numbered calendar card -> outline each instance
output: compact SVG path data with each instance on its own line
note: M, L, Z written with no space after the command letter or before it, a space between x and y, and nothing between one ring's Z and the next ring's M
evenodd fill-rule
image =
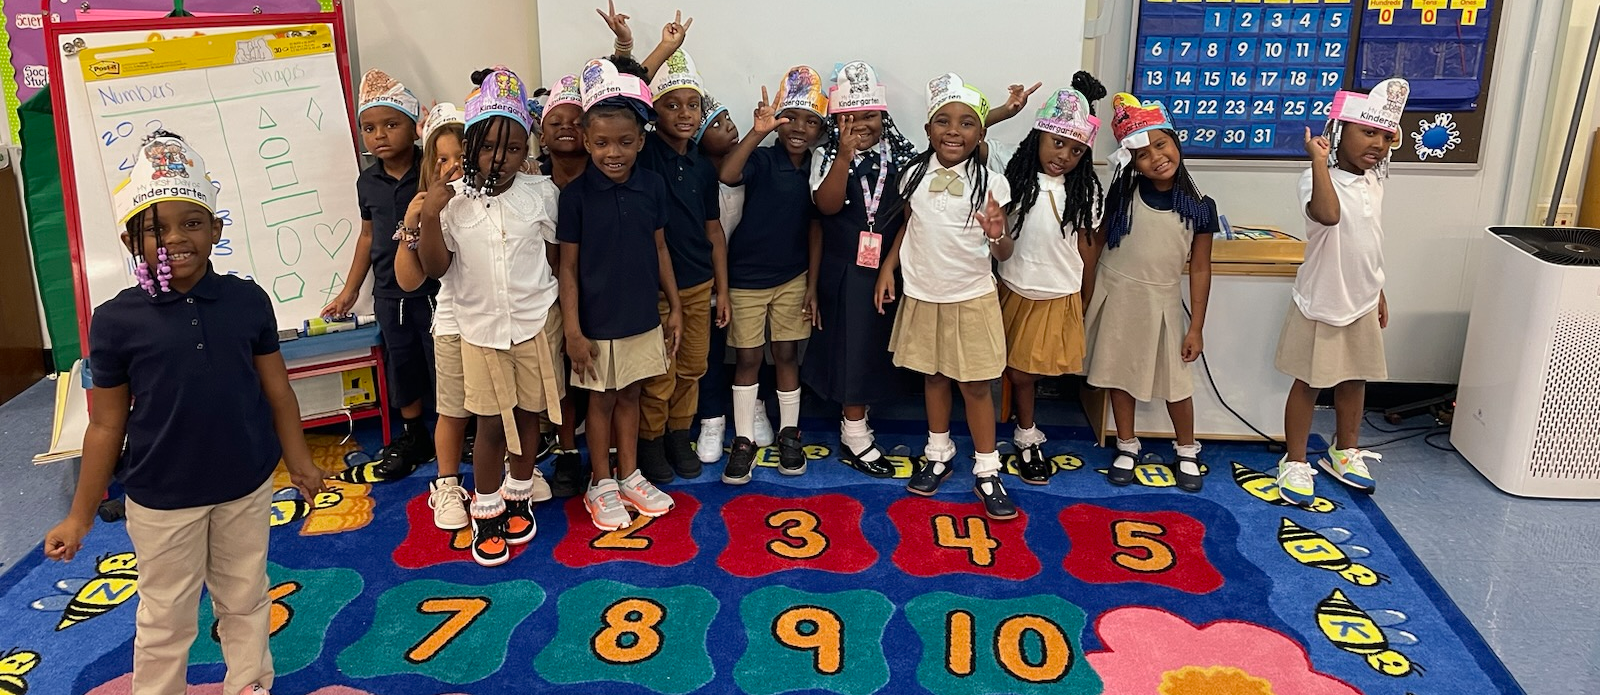
M1436 111L1406 113L1404 140L1396 161L1476 161L1476 144L1482 128L1481 93L1486 92L1493 31L1487 0L1140 0L1130 85L1140 99L1164 101L1177 127L1186 155L1207 158L1248 159L1301 159L1305 127L1321 132L1334 92L1340 89L1364 89L1387 77L1402 76L1412 81L1415 107L1434 107ZM1426 148L1416 147L1431 132ZM1437 129L1454 127L1451 136Z

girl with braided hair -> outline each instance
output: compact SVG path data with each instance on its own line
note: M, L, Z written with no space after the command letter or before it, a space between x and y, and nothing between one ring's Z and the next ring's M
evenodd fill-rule
M1130 485L1142 454L1134 423L1136 401L1165 401L1174 428L1176 457L1171 467L1178 488L1197 493L1203 484L1199 445L1194 438L1193 382L1189 364L1200 358L1210 285L1212 236L1220 227L1214 201L1201 194L1183 163L1181 146L1163 105L1154 102L1142 103L1131 94L1122 93L1113 98L1112 128L1121 146L1111 157L1116 172L1106 202L1105 218L1084 261L1095 270L1086 275L1083 293L1089 295L1085 337L1089 385L1109 389L1117 433L1117 452L1107 476L1112 485ZM1180 283L1187 268L1190 287L1191 314L1187 327Z
M1016 405L1017 424L1013 437L1019 457L1018 474L1026 484L1046 485L1053 469L1041 449L1046 439L1034 420L1035 384L1040 377L1079 373L1083 367L1084 343L1082 287L1084 262L1102 211L1103 195L1094 167L1091 147L1100 124L1093 104L1107 94L1103 86L1088 72L1079 71L1073 78L1071 88L1059 90L1037 111L1035 124L1004 168L1014 198L1006 208L1008 233L1015 239L1014 255L998 264L1000 279L999 293L1007 346L1006 376Z
M474 72L472 81L479 86L467 99L464 158L459 168L461 180L430 188L423 205L421 237L418 250L425 272L455 285L450 288L460 340L466 410L478 419L475 447L474 496L469 509L473 530L472 555L479 564L492 567L509 560L509 546L528 543L537 533L530 504L550 499L552 492L535 465L540 412L558 426L561 422L563 325L557 299L555 226L557 189L547 176L522 173L531 122L522 80L508 69L498 67ZM510 476L502 481L500 461L510 452Z

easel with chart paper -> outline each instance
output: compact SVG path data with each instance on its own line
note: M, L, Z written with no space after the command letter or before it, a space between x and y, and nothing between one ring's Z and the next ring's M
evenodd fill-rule
M218 215L224 219L223 238L212 254L215 270L256 280L272 299L280 328L297 327L341 290L359 229L353 182L358 172L342 13L263 15L55 24L46 27L52 47L51 73L66 210L82 336L87 345L87 327L93 308L134 283L131 262L111 213L111 191L125 178L135 156L160 156L137 151L139 140L154 127L179 133L205 154L218 194Z

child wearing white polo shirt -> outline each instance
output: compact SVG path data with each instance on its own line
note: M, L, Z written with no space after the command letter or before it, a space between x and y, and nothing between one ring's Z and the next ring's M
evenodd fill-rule
M1337 481L1357 490L1370 491L1376 484L1367 462L1382 456L1357 446L1363 412L1366 380L1383 380L1387 375L1381 332L1389 322L1384 284L1381 214L1383 190L1390 150L1399 143L1398 125L1410 90L1406 80L1395 78L1379 82L1369 94L1340 91L1335 95L1323 137L1313 137L1308 127L1304 145L1312 164L1299 183L1299 202L1306 221L1306 257L1297 274L1293 292L1294 304L1287 313L1275 359L1278 370L1295 378L1285 406L1286 453L1279 467L1277 485L1284 501L1309 506L1316 498L1307 449L1313 411L1320 389L1335 388L1336 436L1319 465Z
M1003 206L1011 201L1010 188L1004 176L989 169L981 150L989 108L987 98L952 72L929 82L928 149L914 160L898 184L909 211L906 226L880 267L874 302L880 310L895 299L895 269L903 270L905 298L895 320L889 344L895 365L923 374L929 435L923 461L906 485L910 493L931 497L952 472L956 449L949 432L952 405L951 382L957 382L966 406L966 417L975 448L974 489L991 519L1013 519L1019 514L1000 481L991 387L1006 369L1005 335L990 258L1005 261L1013 252L1014 240L1005 233Z
M472 555L479 564L492 567L509 560L509 546L530 542L537 531L529 504L550 498L549 487L539 477L534 458L538 439L538 413L545 412L556 425L561 423L563 333L554 271L556 188L547 176L518 173L525 156L531 120L521 79L502 67L474 73L479 88L468 98L466 110L466 153L461 180L429 191L424 207L419 254L425 270L437 278L453 268L460 283L452 289L461 342L466 410L478 418L475 452ZM510 477L502 483L500 460L510 451Z

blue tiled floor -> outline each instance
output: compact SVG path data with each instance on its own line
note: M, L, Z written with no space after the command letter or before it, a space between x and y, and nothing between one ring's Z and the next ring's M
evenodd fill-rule
M1569 502L1521 499L1497 491L1459 456L1427 446L1419 437L1382 447L1381 491L1374 497L1417 554L1506 663L1530 695L1600 695L1600 502ZM33 465L30 456L48 447L54 382L42 382L0 409L0 470L8 487L0 496L0 573L31 549L68 508L75 478L73 464ZM1074 405L1041 403L1040 421L1060 425L1083 425L1082 417ZM874 420L920 417L920 403L914 401L876 410ZM1318 413L1318 432L1332 432L1332 412ZM1375 442L1396 436L1368 429L1364 441Z

